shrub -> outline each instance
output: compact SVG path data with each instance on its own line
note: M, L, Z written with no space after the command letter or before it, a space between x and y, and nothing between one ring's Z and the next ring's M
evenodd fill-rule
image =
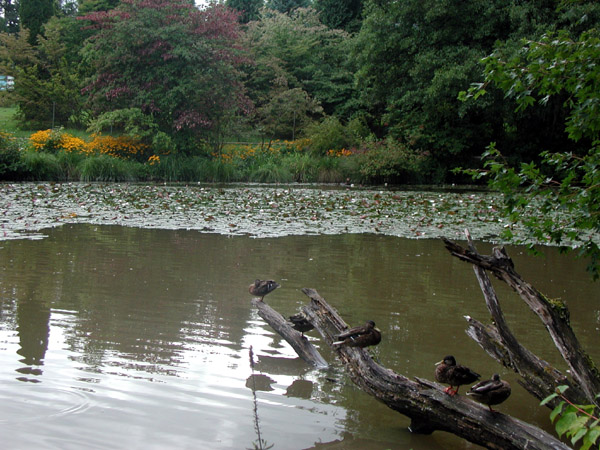
M7 180L12 180L17 179L21 176L24 169L23 163L21 157L21 153L16 138L6 133L0 132L0 179Z
M359 173L363 182L374 183L380 183L387 182L399 184L406 184L422 182L426 180L427 174L424 170L427 160L426 155L410 148L401 142L390 138L384 141L370 142L365 142L355 156L357 159L359 167Z
M307 129L305 134L311 140L311 148L313 152L324 156L329 150L337 150L351 147L357 142L352 134L348 132L342 123L336 117L328 117L321 122L312 124Z

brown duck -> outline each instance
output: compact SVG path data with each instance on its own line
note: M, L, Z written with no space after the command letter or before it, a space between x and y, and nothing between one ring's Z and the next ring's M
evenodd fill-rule
M436 363L435 377L438 382L451 385L443 391L453 396L458 393L458 390L461 385L470 384L476 382L480 377L480 375L465 366L457 365L454 357L448 354L443 360ZM452 390L455 385L456 389Z
M260 298L262 302L265 296L274 290L280 287L280 284L272 280L262 280L256 279L254 283L249 286L249 290L250 294Z
M482 381L474 385L467 394L471 396L479 402L488 405L490 411L494 412L492 405L496 405L505 401L511 394L511 386L507 381L501 380L499 374L494 374L492 379Z
M377 345L381 340L381 333L379 329L377 329L373 321L369 320L364 326L354 327L337 336L338 341L333 344L334 347L345 345L352 347L357 347L364 348L364 347Z
M299 332L300 331L304 337L304 333L309 331L313 329L314 327L307 319L302 313L298 313L289 317L289 321L292 325L292 328Z

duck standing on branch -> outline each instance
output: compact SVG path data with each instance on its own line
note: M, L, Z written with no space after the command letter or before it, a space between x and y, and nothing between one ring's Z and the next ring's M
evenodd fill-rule
M344 345L354 347L364 348L364 347L377 345L381 340L381 333L379 329L375 327L375 323L369 319L364 326L354 327L337 336L338 341L333 344L334 347L338 347Z
M304 336L304 332L307 332L315 328L307 319L302 313L298 313L289 317L289 321L291 324L292 328L299 332Z
M256 279L254 283L249 286L249 290L250 294L260 298L260 301L263 301L264 297L265 296L274 290L280 287L280 284L272 280L262 280Z
M466 393L479 402L488 405L490 411L494 412L491 405L496 405L505 401L511 394L511 386L507 381L501 380L499 374L494 374L491 380L484 380L471 387L470 391Z
M460 386L462 385L474 383L480 378L480 375L465 366L457 365L454 357L448 354L443 360L436 363L435 377L438 382L451 385L443 391L453 396L456 395ZM455 385L456 389L452 390Z

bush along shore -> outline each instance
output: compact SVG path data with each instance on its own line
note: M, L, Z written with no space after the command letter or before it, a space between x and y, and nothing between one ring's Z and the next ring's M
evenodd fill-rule
M356 147L316 151L310 139L256 143L236 143L224 144L217 150L206 145L193 154L161 154L135 138L124 136L119 137L96 135L85 138L77 137L58 129L38 131L25 138L18 138L8 133L0 132L0 181L106 181L233 182L287 183L291 182L350 183L377 184L382 183L403 184L442 182L427 155L409 150L396 140L365 142Z

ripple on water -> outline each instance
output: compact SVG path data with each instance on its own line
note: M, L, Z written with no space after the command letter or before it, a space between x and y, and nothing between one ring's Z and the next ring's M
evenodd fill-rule
M3 417L0 417L0 424L15 424L36 421L44 419L82 413L89 409L92 405L88 394L75 388L68 389L36 384L20 387L18 396L9 394L5 391L1 392L0 402L2 403Z

